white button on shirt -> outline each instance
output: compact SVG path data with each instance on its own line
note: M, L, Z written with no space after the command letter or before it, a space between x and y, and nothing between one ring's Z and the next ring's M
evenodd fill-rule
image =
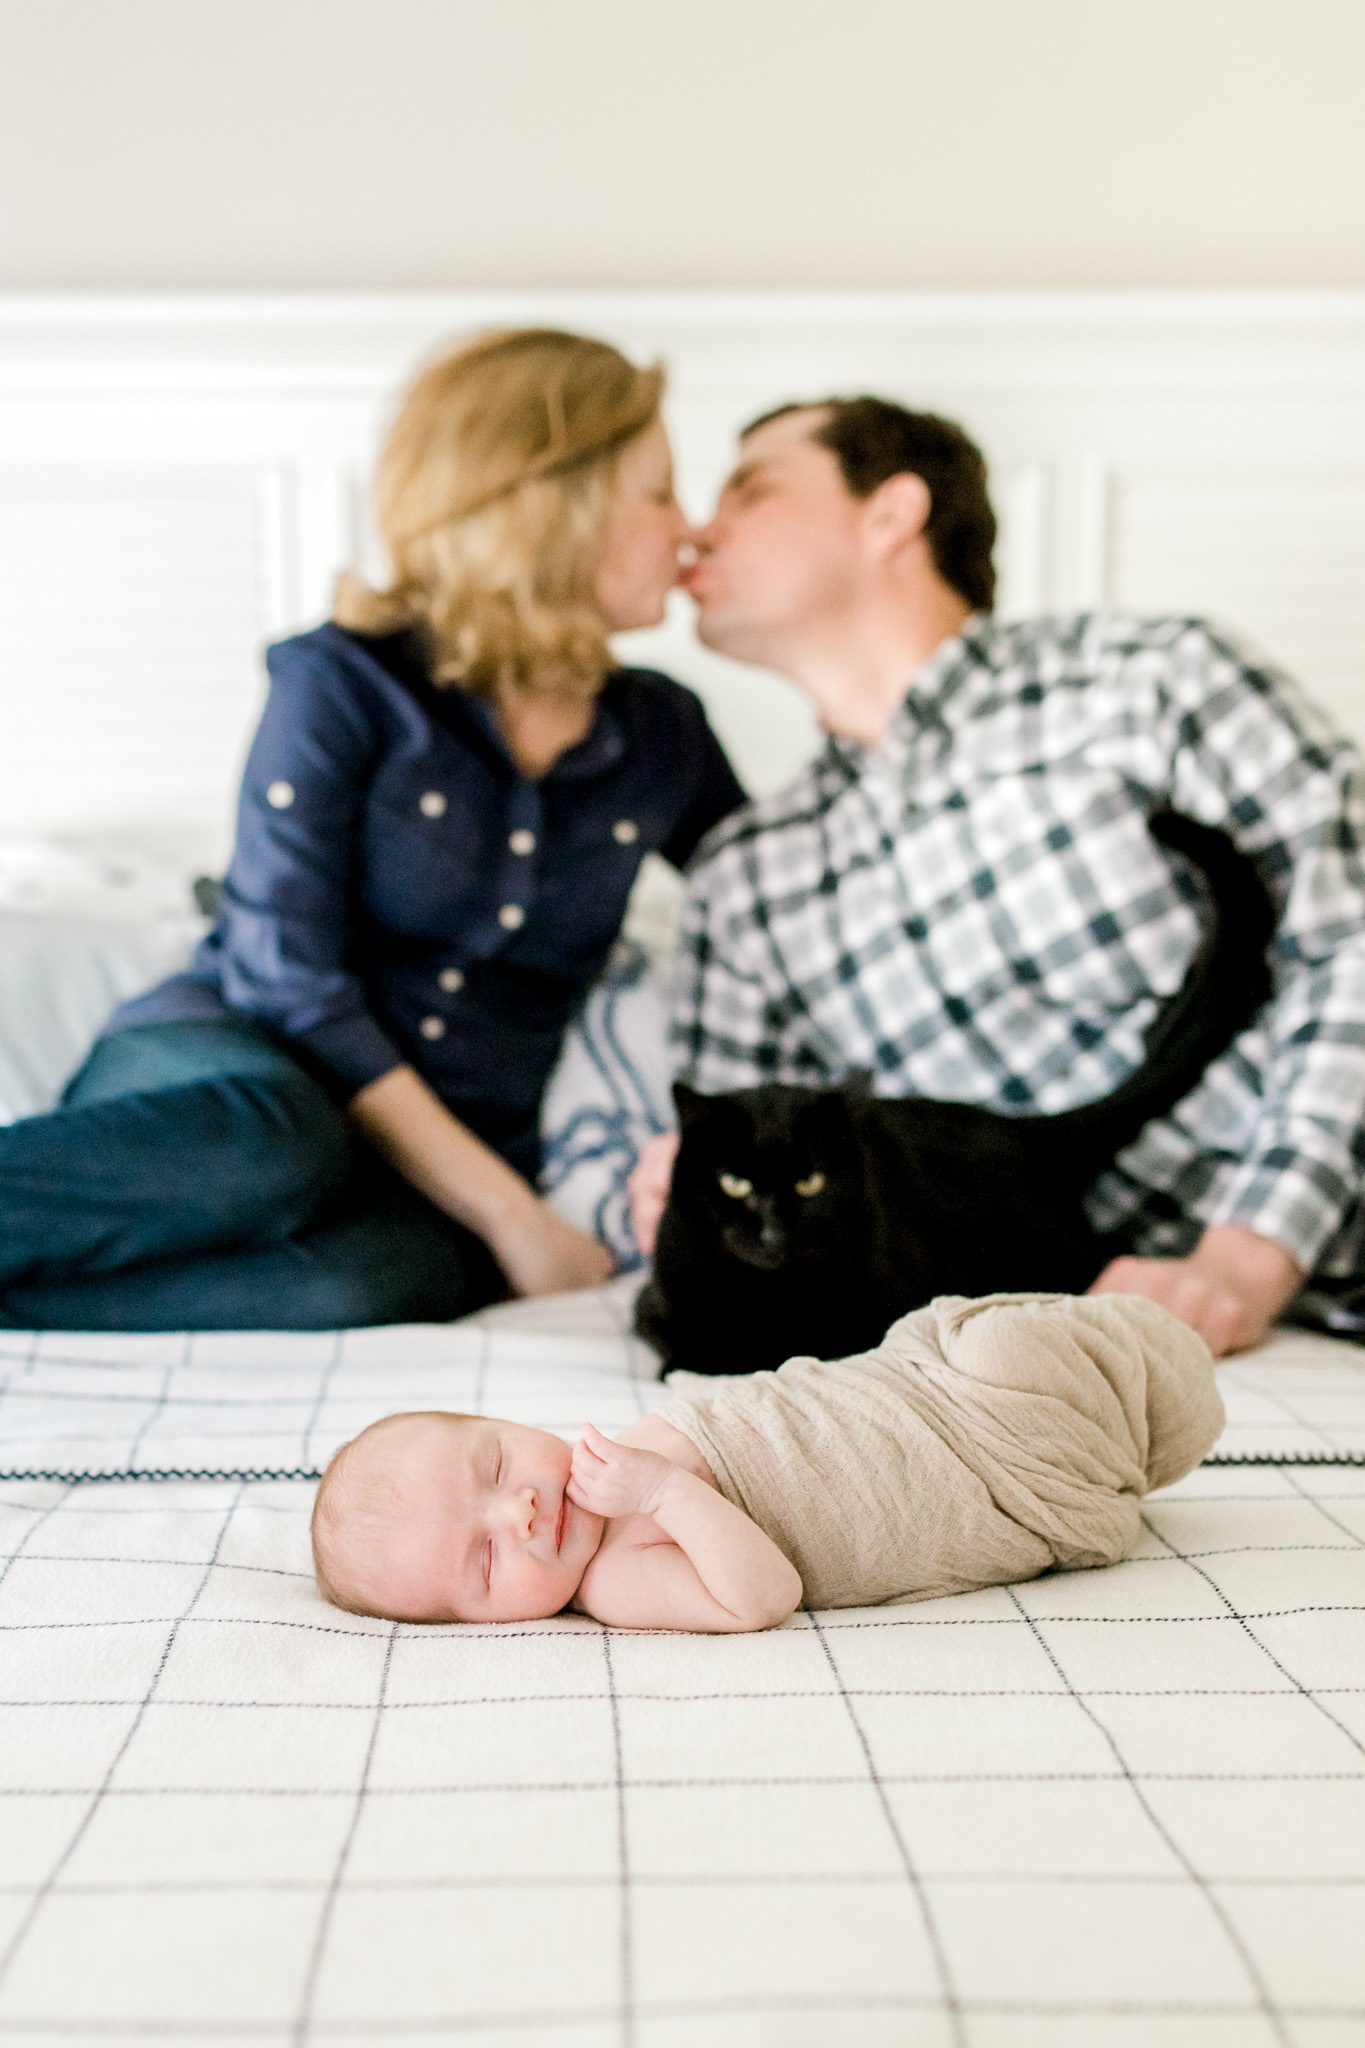
M508 843L511 851L518 856L528 856L534 851L536 844L536 834L527 828L518 828L510 834Z
M449 967L440 971L438 978L438 984L443 991L450 993L456 993L463 987L465 978L463 972L455 967Z
M284 780L278 780L271 783L266 790L266 797L269 804L276 809L288 809L295 801L295 791L293 785Z
M519 929L525 920L525 910L517 904L504 904L498 912L499 921L506 930L513 931Z
M433 1042L445 1036L446 1027L445 1023L440 1017L432 1015L422 1019L419 1027L422 1037Z
M441 792L432 790L423 793L419 800L419 808L424 816L433 819L443 816L447 808L447 799Z
M617 843L624 846L634 843L639 837L639 827L634 821L627 819L620 819L612 826L612 836Z

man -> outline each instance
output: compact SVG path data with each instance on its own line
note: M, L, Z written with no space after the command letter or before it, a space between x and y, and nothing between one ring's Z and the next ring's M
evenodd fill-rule
M1253 1346L1293 1297L1335 1327L1352 1327L1348 1278L1365 1270L1365 1227L1357 1210L1365 1097L1365 873L1357 753L1295 689L1199 621L1076 614L1003 627L991 619L993 525L981 456L956 426L871 398L787 407L750 427L688 581L707 645L782 672L812 701L829 740L793 786L732 816L702 845L689 896L676 1026L686 1079L712 1093L775 1079L822 1085L855 1068L872 1068L878 1092L972 1101L1013 1113L1059 1111L1110 1092L1138 1062L1158 997L1178 985L1196 940L1197 916L1144 821L1163 802L1224 828L1256 860L1279 906L1272 1004L1172 1115L1151 1125L1088 1198L1094 1223L1123 1229L1135 1252L1108 1265L1094 1289L1143 1293L1168 1305L1221 1353ZM634 1180L641 1242L651 1243L676 1141L649 1147Z

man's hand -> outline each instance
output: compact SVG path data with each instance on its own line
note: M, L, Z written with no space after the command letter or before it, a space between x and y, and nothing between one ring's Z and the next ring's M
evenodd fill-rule
M575 1505L607 1518L637 1513L652 1514L670 1477L680 1470L671 1461L652 1451L619 1444L606 1437L590 1423L584 1423L581 1441L574 1448L571 1475L566 1491Z
M1203 1337L1216 1357L1253 1348L1264 1340L1271 1322L1303 1284L1303 1270L1277 1242L1241 1226L1227 1225L1208 1227L1193 1255L1176 1260L1123 1256L1112 1261L1088 1290L1089 1294L1112 1293L1139 1294L1158 1301Z
M643 1256L651 1257L654 1250L659 1222L669 1194L673 1166L679 1146L678 1133L667 1133L649 1140L641 1150L637 1164L627 1183L631 1199L631 1222L636 1241Z

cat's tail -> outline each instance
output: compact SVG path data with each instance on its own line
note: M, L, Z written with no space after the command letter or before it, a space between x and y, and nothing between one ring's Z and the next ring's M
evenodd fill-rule
M1207 1068L1249 1024L1273 991L1266 954L1276 923L1276 909L1253 861L1223 832L1165 807L1150 815L1149 828L1159 843L1188 860L1201 874L1208 891L1200 941L1179 989L1162 1005L1146 1034L1144 1060L1112 1095L1050 1119L1051 1135L1075 1157L1078 1168L1098 1172L1154 1118L1166 1114L1193 1089Z

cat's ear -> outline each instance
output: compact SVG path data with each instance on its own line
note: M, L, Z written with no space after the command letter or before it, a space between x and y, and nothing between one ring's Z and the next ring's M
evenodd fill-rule
M705 1116L711 1105L711 1098L701 1094L677 1080L672 1086L672 1096L678 1115L680 1130L685 1133L687 1129Z
M838 1087L838 1092L851 1102L870 1098L873 1092L874 1076L870 1070L853 1070L843 1078Z

